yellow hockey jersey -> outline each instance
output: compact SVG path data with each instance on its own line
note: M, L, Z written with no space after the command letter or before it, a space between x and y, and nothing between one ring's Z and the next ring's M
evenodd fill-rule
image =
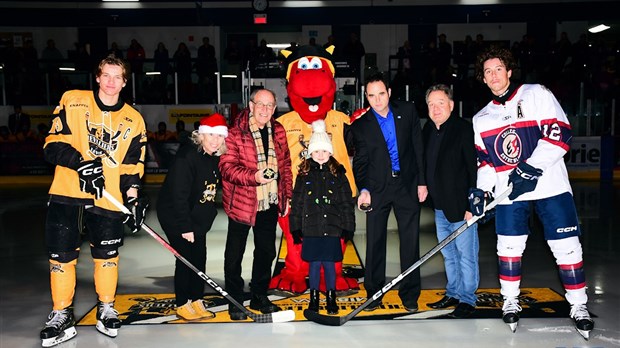
M120 100L115 106L105 106L97 96L97 91L72 90L64 93L54 112L51 128L44 145L45 159L56 166L54 177L50 190L51 200L68 204L94 205L94 211L103 214L120 211L105 198L95 200L93 195L80 191L79 175L76 170L80 162L101 158L105 180L105 189L122 203L122 194L132 187L140 187L144 171L145 147L147 139L145 123L139 112Z
M286 130L288 144L290 152L292 167L293 179L293 183L295 183L299 165L302 161L302 159L308 156L307 149L312 133L312 126L301 119L299 115L296 111L292 111L277 118L277 121L283 125ZM330 136L334 150L333 157L345 167L347 178L351 187L352 194L355 196L357 192L351 164L348 154L344 137L344 126L350 124L350 118L345 114L336 110L329 110L325 119L326 131Z

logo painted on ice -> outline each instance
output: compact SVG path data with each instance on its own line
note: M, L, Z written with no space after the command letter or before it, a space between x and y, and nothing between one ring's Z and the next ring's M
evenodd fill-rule
M508 165L514 165L518 164L522 150L522 145L521 140L518 135L515 128L510 127L505 129L499 134L495 140L495 151L499 158L502 162Z

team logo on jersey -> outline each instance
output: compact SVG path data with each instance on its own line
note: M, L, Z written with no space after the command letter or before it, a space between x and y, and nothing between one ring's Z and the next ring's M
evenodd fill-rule
M523 100L519 100L518 104L517 105L517 119L523 119L524 117L522 110L522 107L521 107Z
M106 161L109 167L114 167L118 166L118 162L114 157L115 152L117 151L119 138L122 132L122 122L116 131L112 130L112 124L110 112L102 112L101 124L91 121L91 116L88 111L85 116L86 120L86 125L88 133L89 151L92 158L103 157Z
M518 135L515 128L511 127L508 127L498 134L495 140L495 151L499 159L504 163L508 165L516 165L519 161L522 151L522 144L521 140Z

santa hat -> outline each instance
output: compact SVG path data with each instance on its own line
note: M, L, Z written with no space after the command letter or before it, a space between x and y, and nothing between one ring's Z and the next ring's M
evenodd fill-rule
M228 134L228 128L226 120L223 115L219 114L220 113L216 113L211 115L204 117L200 119L200 125L198 129L198 133L203 134L207 133L223 135L226 138Z
M308 150L308 157L313 152L319 150L325 150L332 154L333 154L333 147L329 136L326 131L326 126L324 120L317 120L312 123L313 133L310 139Z

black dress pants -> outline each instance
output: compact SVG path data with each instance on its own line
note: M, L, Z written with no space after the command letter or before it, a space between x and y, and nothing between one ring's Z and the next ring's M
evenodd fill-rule
M256 220L255 224L252 228L254 236L254 246L252 272L252 277L250 283L250 289L253 295L266 295L271 277L271 268L276 255L275 241L276 235L276 229L278 217L277 206L273 205L266 211L257 212ZM226 291L242 304L243 298L244 281L242 277L242 261L246 247L247 237L251 226L237 222L229 218L228 232L226 241L224 267Z
M178 259L176 259L175 268L174 281L176 300L176 306L183 306L188 300L192 301L203 298L205 281ZM205 273L206 255L206 234L200 234L194 233L194 243L189 242L177 234L166 234L172 247L176 250L195 267Z

